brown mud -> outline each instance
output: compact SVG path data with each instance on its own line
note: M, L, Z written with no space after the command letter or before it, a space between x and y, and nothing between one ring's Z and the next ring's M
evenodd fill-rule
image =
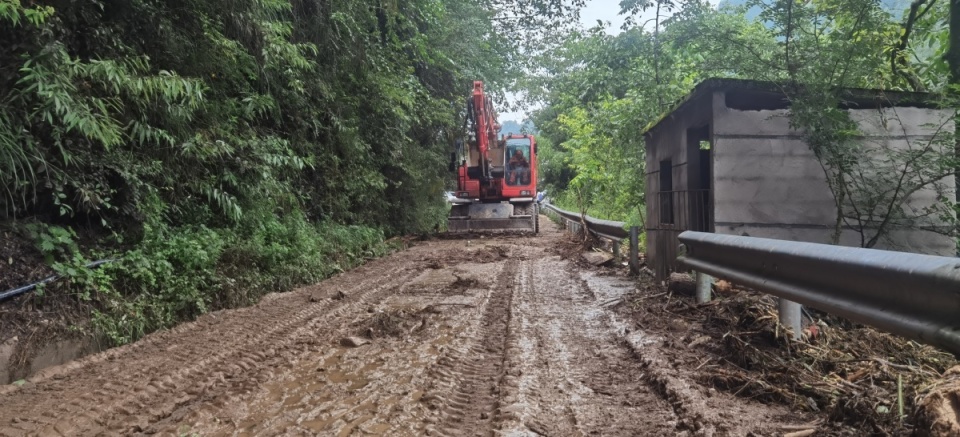
M662 436L782 435L807 426L819 416L777 403L763 403L716 390L697 378L698 352L658 329L646 330L622 311L609 308L637 292L635 281L613 276L601 276L556 249L567 238L543 217L542 234L433 239L313 286L288 293L269 295L254 307L212 313L171 330L150 335L142 341L39 372L21 386L0 386L0 435L439 435Z

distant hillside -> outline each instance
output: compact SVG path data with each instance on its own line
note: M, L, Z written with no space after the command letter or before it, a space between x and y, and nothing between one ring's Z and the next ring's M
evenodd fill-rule
M747 0L721 0L718 5L718 9L729 8L739 8L745 6ZM756 7L749 8L745 14L746 18L752 20L758 17L760 13L761 9L755 6Z
M512 133L516 134L525 133L529 133L533 134L536 133L536 129L532 122L527 121L522 125L518 122L514 120L509 120L502 123L500 133L504 135Z
M903 15L904 11L909 8L910 0L880 0L880 5L896 19L900 19ZM733 7L735 8L744 6L748 0L721 0L718 6L719 8L728 7ZM748 19L755 19L761 13L761 8L757 7L751 7L745 14Z
M519 123L515 121L511 120L502 123L500 132L501 134L520 133L521 131L521 127Z

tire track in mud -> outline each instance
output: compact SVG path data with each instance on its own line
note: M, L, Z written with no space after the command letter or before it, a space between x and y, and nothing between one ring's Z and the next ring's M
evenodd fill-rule
M363 296L359 303L351 306L359 311L342 312L340 316L328 317L309 331L317 332L317 337L308 341L311 346L296 356L285 357L244 387L236 387L211 402L205 402L188 412L186 416L162 422L152 428L159 430L177 430L189 424L199 424L206 434L223 434L248 432L255 428L257 434L279 435L319 433L340 434L344 431L348 432L359 425L363 420L347 424L336 433L329 429L340 417L329 420L309 419L312 412L342 408L343 399L337 399L337 395L350 398L350 404L363 406L379 403L392 397L381 393L367 391L360 393L351 391L349 396L336 392L336 384L319 384L309 373L323 372L340 373L336 378L350 383L353 379L344 374L349 370L341 368L340 361L349 349L335 341L353 335L353 330L358 323L371 317L373 307L384 302L385 292L375 292ZM218 420L217 412L226 408L228 403L243 405L247 410L259 402L275 409L270 413L256 411L238 422L215 426L210 423ZM399 285L382 289L392 295L404 294L409 286L409 281L421 272L413 272L395 280ZM360 369L351 369L360 375L386 365L386 358L371 359ZM282 381L290 378L292 374L299 378L297 385L308 385L310 390L290 393ZM352 381L357 389L367 385L362 381ZM264 400L258 390L269 392ZM308 426L302 425L304 421L313 423ZM360 417L367 420L373 416ZM277 389L280 393L269 393Z
M664 349L672 349L663 338L636 333L623 335L622 341L632 352L636 360L642 364L644 371L640 375L642 380L668 402L676 415L675 430L676 434L712 436L771 435L793 426L809 426L811 418L802 413L774 404L765 404L747 399L739 399L733 394L718 391L697 382L696 369L679 365L664 353Z
M566 363L548 355L566 346L557 344L547 344L540 328L552 329L556 326L536 327L532 319L552 319L539 304L538 294L545 292L534 284L536 267L535 262L533 266L528 265L521 277L524 291L517 299L517 322L514 329L520 334L510 364L509 394L506 400L511 404L503 409L506 414L504 426L510 435L534 434L539 435L584 435L578 424L577 417L561 387L567 385L566 379L576 375L557 375L556 368L561 367L570 370ZM582 291L571 287L566 282L552 282L547 285L552 289L559 288L565 292L561 299L566 300ZM549 400L543 399L546 392L562 395Z
M445 269L428 269L369 307L373 312L362 313L330 329L334 338L357 334L372 321L401 309L410 317L420 320L409 330L386 337L373 336L368 345L356 348L339 346L311 352L285 364L284 368L250 391L230 399L222 406L210 407L179 422L183 427L204 435L342 435L365 434L388 435L424 435L426 425L439 423L444 407L435 395L433 411L423 401L425 390L436 395L440 390L426 390L431 384L431 376L452 375L448 367L438 366L438 359L461 355L480 329L480 322L492 289L489 282L472 278L499 277L504 263L470 264L467 271L461 270L462 264ZM455 383L451 377L444 386L447 392L455 390Z
M357 293L356 298L328 313L315 313L308 317L301 318L301 326L290 332L286 331L274 333L268 340L252 345L256 350L265 345L281 345L276 354L264 355L253 351L259 358L253 362L247 361L237 365L228 365L233 372L226 375L213 374L208 377L214 389L207 392L205 396L179 408L175 413L163 418L152 419L164 419L145 430L150 434L183 421L185 416L201 408L222 407L228 398L249 392L273 376L275 371L301 356L313 351L333 345L343 334L343 328L358 319L358 315L366 312L364 308L371 303L381 300L384 294L395 291L403 287L418 272L407 272L393 277L391 280ZM238 383L230 383L225 380L236 380Z
M517 272L528 261L521 261L519 269L516 261L506 261L504 268L498 276L499 280L491 289L487 298L472 342L467 346L438 359L434 372L438 377L434 389L424 396L424 401L441 410L441 422L427 427L427 433L446 435L489 435L499 419L500 387L503 377L504 362L509 343L509 328L512 315L512 304L515 293Z
M224 322L217 313L204 316L200 320L148 338L134 345L117 349L30 377L31 386L10 393L4 404L8 405L0 414L0 424L9 423L9 427L0 429L0 435L22 435L132 434L148 430L150 423L170 417L194 404L199 399L217 397L219 391L242 388L256 383L257 378L242 378L245 373L255 373L272 361L288 359L316 341L299 341L315 329L361 304L364 297L383 292L405 282L415 273L408 266L395 268L387 272L387 281L370 276L348 288L347 298L340 301L325 300L313 302L316 291L302 293L301 299L268 299L254 307L236 311ZM334 280L320 289L336 289L346 285ZM59 379L70 373L81 376L61 383ZM123 357L122 368L112 365ZM100 387L88 392L86 387ZM192 337L192 341L175 341Z
M578 268L556 257L538 254L522 277L527 285L515 300L515 331L518 337L516 348L510 353L508 374L516 375L517 381L506 385L512 391L506 395L503 410L507 413L503 428L506 435L639 435L673 435L674 416L669 405L638 378L639 364L632 360L629 350L616 340L620 326L600 307L597 295L581 277Z

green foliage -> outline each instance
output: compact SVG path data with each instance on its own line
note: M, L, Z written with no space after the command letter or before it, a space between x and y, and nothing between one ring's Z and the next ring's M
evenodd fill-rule
M80 300L94 304L93 328L114 344L123 344L137 339L154 330L169 327L182 320L188 320L208 310L211 297L219 287L217 272L220 257L226 243L218 232L202 227L192 229L180 229L175 232L156 232L150 228L140 247L125 253L117 262L105 264L96 269L87 268L88 259L77 255L66 261L53 264L54 270L67 279L60 287L67 289Z
M720 12L705 4L693 2L677 12L657 35L634 26L615 37L600 33L571 34L560 46L541 58L545 74L528 80L533 96L548 104L533 117L543 139L550 145L541 163L543 184L551 190L551 197L567 208L586 211L595 216L643 225L646 221L644 206L645 174L643 131L697 83L707 77L736 75L768 70L777 43L763 26L748 22L742 16ZM636 8L650 7L653 3L636 2Z
M203 226L171 228L146 228L144 237L136 248L125 252L116 262L104 264L97 269L86 268L89 260L77 253L53 265L54 271L67 279L55 285L80 300L93 304L93 329L115 345L134 341L152 331L171 327L181 321L192 319L212 309L250 305L267 292L288 290L302 284L315 282L387 253L388 249L382 231L368 227L310 223L301 213L296 213L283 217L246 215L237 228L216 230Z
M47 263L52 263L56 260L63 260L80 253L78 245L76 241L76 234L72 229L43 223L31 223L21 226L24 231L34 242L36 248L43 256Z
M642 129L653 124L697 83L709 77L735 77L779 82L792 101L792 122L803 134L823 165L825 176L837 200L837 235L841 227L859 229L864 246L873 246L892 227L909 227L941 232L956 232L943 223L955 222L950 194L940 182L957 163L950 151L953 135L944 125L932 126L938 133L934 139L911 141L908 147L899 149L887 143L864 144L862 134L844 109L838 88L913 89L911 74L927 89L944 90L948 74L943 55L946 49L946 3L935 2L912 23L904 51L911 61L899 66L891 53L907 32L899 14L892 15L874 0L820 0L806 3L789 0L747 0L742 8L718 10L706 2L640 1L621 1L622 10L631 18L643 11L670 11L671 17L642 27L629 20L627 29L615 37L595 31L569 33L559 45L538 59L542 73L525 81L533 97L546 106L533 116L544 143L541 176L555 201L568 209L582 210L599 217L643 223L645 161ZM935 206L914 207L906 200L919 190L932 190L942 200ZM880 114L891 127L901 122L896 113ZM758 18L750 21L744 15L748 10Z
M139 1L101 0L58 3L0 0L0 109L0 221L31 220L77 230L86 255L121 259L95 270L80 268L86 259L48 228L38 241L58 271L71 279L68 290L97 309L96 326L118 344L210 310L254 302L263 293L313 281L384 253L385 235L432 232L446 219L443 187L450 177L443 158L462 122L457 112L473 80L485 80L490 88L505 91L525 63L517 54L521 34L536 32L535 25L507 25L495 20L502 11L481 0L405 0L385 2L258 0ZM550 20L561 21L566 2L505 0L497 3L517 13L550 12Z
M41 6L23 7L20 0L0 0L0 20L5 21L14 26L21 26L24 20L31 25L36 27L42 24L54 13L54 9L49 6Z
M17 17L34 13L10 0L4 0L0 38L25 42L0 50L0 162L1 210L9 218L52 213L114 229L138 228L156 219L176 225L234 226L248 210L262 206L304 209L311 218L381 227L391 233L432 230L441 220L443 173L437 159L449 147L445 139L460 125L450 103L462 101L472 80L482 79L499 89L520 66L510 62L516 49L504 35L494 32L493 14L480 1L410 0L375 6L346 2L239 1L209 0L176 6L157 0L133 3L104 0L68 5L30 29L14 25ZM538 3L521 7L549 7Z

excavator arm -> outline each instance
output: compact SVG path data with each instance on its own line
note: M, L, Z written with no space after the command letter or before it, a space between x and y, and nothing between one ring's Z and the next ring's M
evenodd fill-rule
M471 143L475 143L479 154L483 178L487 180L492 179L490 150L496 142L500 127L492 103L485 93L483 87L483 82L475 81L472 95L467 104L468 118L472 125L471 134Z

